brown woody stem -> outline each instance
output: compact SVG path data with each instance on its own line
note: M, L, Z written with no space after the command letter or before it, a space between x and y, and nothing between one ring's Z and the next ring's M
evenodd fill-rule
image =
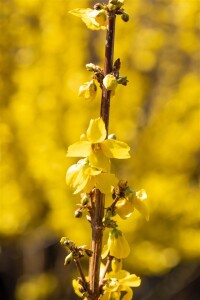
M115 24L116 16L114 12L109 12L108 15L108 21L106 39L105 51L104 72L104 76L112 72L113 66L114 46L115 26ZM103 85L102 91L101 110L100 114L105 124L107 132L108 134L109 121L110 101L111 91L107 91L105 87Z
M99 190L95 189L91 198L91 207L93 207L92 220L91 218L92 236L92 250L93 254L90 260L89 273L89 281L90 291L89 300L98 300L100 295L101 289L99 285L100 277L100 269L102 246L103 232L104 228L102 220L104 216L105 202L105 195L100 192ZM113 65L114 45L115 21L116 17L115 12L108 12L108 21L106 39L105 51L104 72L104 76L112 72ZM106 130L108 136L109 117L110 105L110 101L111 91L107 91L103 85L102 89L102 93L101 108L100 115L103 120L105 124Z

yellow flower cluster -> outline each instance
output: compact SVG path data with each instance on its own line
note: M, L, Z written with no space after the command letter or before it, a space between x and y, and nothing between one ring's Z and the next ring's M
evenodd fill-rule
M100 297L99 299L102 300L131 300L133 296L133 292L132 288L140 286L141 282L141 281L140 277L136 276L135 274L131 274L127 271L122 269L122 264L121 260L113 258L112 263L112 271L106 274L106 283L103 288L103 293ZM75 278L72 282L74 290L77 295L85 300L87 300L87 299L80 290L81 290L81 286ZM102 273L103 274L105 269L105 265L101 263L101 268L100 273ZM87 276L85 280L88 280Z
M131 274L127 271L122 269L122 261L114 258L112 261L112 271L108 273L107 272L106 279L107 279L106 283L103 288L104 292L100 299L103 300L120 300L118 299L127 300L131 300L133 295L132 287L136 287L140 286L141 282L140 278L134 274ZM100 268L105 268L103 264ZM121 293L123 293L122 299L121 297Z
M112 139L106 139L107 135L105 125L102 118L96 118L91 120L88 128L86 134L81 135L81 140L69 146L67 154L68 157L85 157L85 159L79 160L77 164L72 165L68 170L66 176L66 181L68 186L74 190L74 193L78 193L82 191L89 192L93 187L97 187L101 192L106 193L111 192L111 187L117 185L117 179L115 175L110 173L110 158L125 159L130 157L129 152L130 148L126 143Z

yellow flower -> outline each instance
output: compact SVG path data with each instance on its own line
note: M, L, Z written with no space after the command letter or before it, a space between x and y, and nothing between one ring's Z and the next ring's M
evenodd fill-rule
M130 248L128 243L126 239L121 231L117 229L112 229L112 231L110 231L107 243L104 247L102 253L102 258L104 258L109 254L114 257L120 259L124 258L128 256L130 252Z
M74 194L78 193L82 191L86 192L87 193L91 191L94 187L98 188L102 193L106 194L111 193L112 189L112 187L116 185L117 180L118 180L114 174L106 173L102 173L102 171L90 166L87 159L80 159L77 164L72 165L68 170L66 176L66 182L69 187L74 190Z
M72 280L72 285L76 294L81 298L84 300L87 300L87 298L83 296L83 293L81 292L80 291L82 287L80 283L79 285L79 282L75 279ZM86 280L88 280L88 277L86 277Z
M72 157L88 157L91 166L95 167L103 171L108 172L110 171L110 158L125 159L130 157L129 151L130 147L126 143L112 139L106 139L107 134L104 122L103 122L102 118L99 118L91 120L85 136L85 140L82 140L71 145L68 149L67 156Z
M116 212L122 219L126 219L131 216L134 210L135 209L136 209L144 216L147 221L149 220L149 212L148 208L144 202L144 201L147 197L147 195L144 189L140 190L137 192L136 193L134 192L129 188L128 187L129 192L125 193L127 195L123 198L119 198L121 199L116 203Z
M95 10L88 8L84 9L79 8L69 11L69 13L81 18L88 28L92 30L98 30L102 29L105 30L107 25L107 14L105 10L104 9L96 10Z
M88 100L94 100L96 96L97 92L97 87L94 81L94 80L89 81L91 82L87 82L80 86L79 90L79 94L77 94L81 97L83 97Z
M123 300L131 300L133 295L133 291L132 291L131 287L136 287L140 286L141 282L140 278L135 275L136 274L131 274L125 270L121 270L121 268L117 269L117 271L113 270L112 266L112 271L107 274L106 277L108 279L103 289L104 289L104 293L100 299L103 300L117 300L121 299ZM121 291L125 295L121 298ZM115 261L115 260L116 259L112 260Z

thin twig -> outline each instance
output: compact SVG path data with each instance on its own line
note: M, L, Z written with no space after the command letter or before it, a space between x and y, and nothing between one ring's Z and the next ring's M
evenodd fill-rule
M103 285L103 281L110 267L111 263L113 259L113 256L108 255L106 265L102 276L100 280L99 287L100 285L100 289L101 289Z
M81 277L84 289L88 292L89 292L89 287L84 274L79 260L75 259L74 260L74 261Z

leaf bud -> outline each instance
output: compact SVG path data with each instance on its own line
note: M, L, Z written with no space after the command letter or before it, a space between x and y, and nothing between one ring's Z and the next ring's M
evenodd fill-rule
M128 22L129 20L129 15L128 14L124 12L121 16L121 18L124 22Z
M87 215L86 216L87 221L91 223L91 216Z
M128 186L128 181L126 180L120 180L118 184L119 188L124 189L126 189Z
M84 195L81 199L81 204L84 206L88 204L89 200L90 199L86 196L88 195Z
M104 8L102 4L100 3L96 3L94 6L95 11L96 10L100 10Z
M74 216L76 217L74 218L81 218L82 216L82 211L79 209L78 208L75 212Z
M116 5L112 4L108 4L108 6L107 6L109 11L112 11L116 9Z
M124 4L124 0L111 0L109 3L109 4L114 5L116 9L120 9Z
M69 264L73 259L73 253L72 252L66 256L64 263L65 266L69 265Z
M120 76L117 80L118 84L127 85L128 79L127 81L127 76L122 77Z
M93 253L90 249L85 249L85 252L88 257L91 257Z
M118 8L120 8L124 5L124 1L126 0L117 0L117 4Z
M68 246L69 241L67 237L62 237L60 240L60 244L63 246Z
M118 2L118 0L110 0L109 3L116 5Z

